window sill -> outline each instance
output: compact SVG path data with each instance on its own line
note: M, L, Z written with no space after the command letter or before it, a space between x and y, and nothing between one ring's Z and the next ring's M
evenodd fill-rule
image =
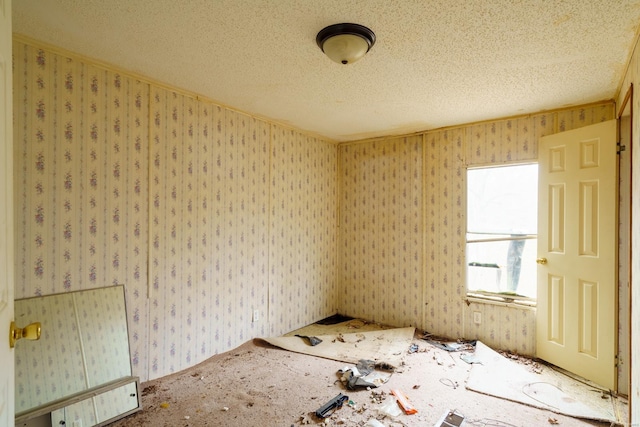
M536 300L523 297L508 297L500 295L492 294L472 293L468 293L466 299L467 304L474 303L497 305L505 307L525 309L536 309Z

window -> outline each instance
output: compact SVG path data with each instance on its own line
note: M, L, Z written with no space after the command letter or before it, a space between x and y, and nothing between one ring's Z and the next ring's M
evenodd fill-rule
M499 296L508 299L535 299L537 284L536 280L537 226L538 164L521 165L467 169L467 232L466 236L467 288L469 295Z

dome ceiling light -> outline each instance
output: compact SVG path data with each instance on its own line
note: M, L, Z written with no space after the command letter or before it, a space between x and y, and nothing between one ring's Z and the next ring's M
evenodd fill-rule
M341 64L349 64L355 62L363 57L371 48L374 44L376 39L375 33L368 28L358 24L348 23L337 24L331 25L323 29L317 34L316 41L321 50L332 60Z

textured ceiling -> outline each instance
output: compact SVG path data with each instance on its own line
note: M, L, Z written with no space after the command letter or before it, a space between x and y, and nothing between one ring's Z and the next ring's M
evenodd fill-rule
M340 141L423 130L532 112L614 98L625 70L640 22L640 0L442 0L106 0L13 0L13 31L198 94L232 107ZM315 35L326 25L350 21L370 27L376 34L377 42L367 56L355 64L339 65L328 59L315 44Z

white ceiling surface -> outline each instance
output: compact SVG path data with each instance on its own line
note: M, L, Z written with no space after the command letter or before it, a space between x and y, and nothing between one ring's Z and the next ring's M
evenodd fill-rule
M13 28L15 32L203 96L236 109L340 141L411 132L528 113L610 99L616 95L634 43L640 18L640 0L350 0L13 0ZM370 27L378 39L368 55L355 64L343 65L330 61L315 44L316 33L327 25L349 21Z

